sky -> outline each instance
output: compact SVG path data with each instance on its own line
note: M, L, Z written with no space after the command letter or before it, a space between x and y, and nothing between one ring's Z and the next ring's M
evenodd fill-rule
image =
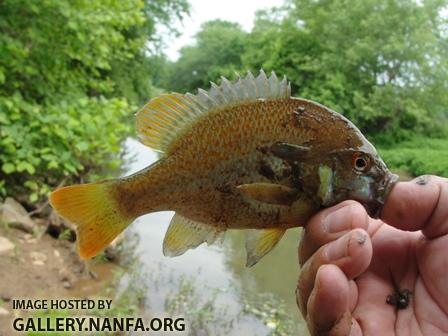
M179 37L166 40L167 47L164 51L171 60L176 60L179 56L178 52L181 47L193 43L195 34L197 33L202 23L215 19L220 19L237 22L247 31L251 31L256 10L282 5L284 0L189 0L191 7L191 12L190 16L184 19L182 24L178 24L178 30L182 33Z

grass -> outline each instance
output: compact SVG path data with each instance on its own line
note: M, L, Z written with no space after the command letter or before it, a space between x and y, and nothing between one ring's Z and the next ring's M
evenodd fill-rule
M67 228L64 228L60 234L59 233L58 239L61 240L71 241L72 240L72 236L73 234L71 230Z
M417 176L425 174L431 174L443 176L448 176L448 139L415 138L415 139L397 144L392 147L379 148L379 152L383 159L392 171L403 171L413 176Z

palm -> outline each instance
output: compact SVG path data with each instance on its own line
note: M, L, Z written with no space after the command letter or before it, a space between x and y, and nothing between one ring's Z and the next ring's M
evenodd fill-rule
M421 232L407 232L398 230L380 221L371 221L369 232L372 241L373 253L371 264L368 269L355 280L357 287L357 303L352 314L365 334L383 334L387 331L393 330L396 335L434 335L437 331L446 330L448 318L448 292L444 277L446 266L445 257L448 251L448 237L445 236L434 240L426 240ZM397 294L406 290L410 291L409 305L400 309L392 302L398 299ZM434 249L439 251L433 254ZM390 303L386 304L387 297Z

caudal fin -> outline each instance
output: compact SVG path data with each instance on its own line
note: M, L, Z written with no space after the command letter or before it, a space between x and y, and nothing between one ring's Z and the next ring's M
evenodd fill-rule
M111 191L111 183L107 182L69 186L58 189L50 194L50 204L60 215L76 225L77 229L78 251L81 258L85 259L93 257L106 248L109 243L132 222L132 218L127 218L120 213L113 198Z

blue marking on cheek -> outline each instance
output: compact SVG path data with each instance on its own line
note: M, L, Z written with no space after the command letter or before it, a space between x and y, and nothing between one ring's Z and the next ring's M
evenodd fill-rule
M357 179L357 183L355 184L355 188L350 192L350 196L360 201L368 201L372 199L373 195L371 187L371 183L374 182L372 178L368 176L361 176L361 177Z

